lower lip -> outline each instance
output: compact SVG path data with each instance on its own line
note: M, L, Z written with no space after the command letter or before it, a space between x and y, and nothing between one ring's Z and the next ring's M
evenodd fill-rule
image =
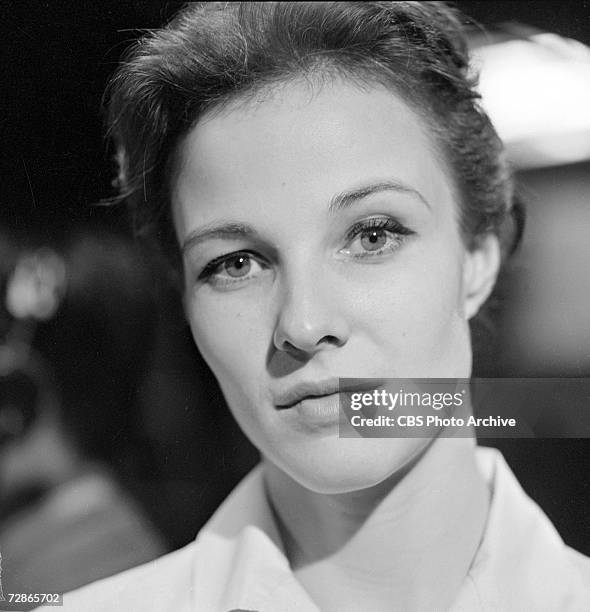
M305 398L285 410L288 414L297 415L298 419L311 425L324 426L332 426L338 423L340 410L339 393L334 393L329 395Z

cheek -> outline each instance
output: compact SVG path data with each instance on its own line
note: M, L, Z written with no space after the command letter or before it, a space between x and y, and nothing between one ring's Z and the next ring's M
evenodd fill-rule
M364 327L364 333L370 336L373 344L381 347L381 351L390 357L393 363L403 364L413 375L430 375L433 370L424 368L430 363L437 368L443 358L456 358L462 362L470 356L468 325L462 313L462 268L458 257L452 252L435 257L429 253L416 253L412 260L391 268L390 274L376 274L371 291L366 291L355 296L355 300L358 325Z
M264 371L265 357L268 344L265 322L262 320L260 308L254 309L232 304L232 300L225 300L222 307L217 300L193 299L188 306L189 321L194 340L202 356L217 378L224 393L230 393L232 388L238 386L242 388L255 383Z
M258 303L258 309L233 307L231 300L223 300L222 306L217 300L200 300L193 302L189 314L190 325L194 340L202 356L216 378L230 411L246 436L259 448L265 448L269 443L262 433L258 407L264 404L266 384L266 362L268 353L270 324L264 317L264 307Z

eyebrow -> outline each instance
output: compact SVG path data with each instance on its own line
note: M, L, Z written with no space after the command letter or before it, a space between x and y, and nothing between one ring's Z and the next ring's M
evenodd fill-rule
M358 201L371 195L387 191L392 191L397 193L410 194L430 208L430 204L419 191L396 180L386 180L372 183L350 190L344 191L332 197L328 207L329 213L334 213L349 207ZM233 239L258 236L258 232L252 227L244 223L232 222L219 222L206 225L190 232L181 245L181 252L184 253L197 244L210 239L221 239L229 240Z
M349 207L358 201L369 196L386 191L391 191L411 195L415 197L430 209L430 204L422 194L416 189L396 180L385 180L374 183L371 183L352 190L342 192L334 196L331 200L329 206L329 211L333 213Z
M246 224L233 222L220 222L206 225L189 233L183 242L181 248L183 253L198 243L210 239L230 239L238 237L251 237L257 235L257 232L250 226Z

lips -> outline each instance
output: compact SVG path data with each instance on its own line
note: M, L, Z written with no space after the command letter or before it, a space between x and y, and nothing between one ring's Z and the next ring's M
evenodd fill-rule
M319 381L311 382L313 381L302 382L295 385L276 395L275 402L275 406L279 409L287 409L292 407L296 404L304 399L310 398L321 397L338 393L340 389L338 379L330 379L328 380Z
M332 378L316 381L303 381L285 389L275 394L274 399L274 405L280 410L290 408L305 399L323 397L335 394L341 392L361 391L378 388L382 382L380 379L368 379L364 382L355 384L354 388L350 388L340 383L338 378Z

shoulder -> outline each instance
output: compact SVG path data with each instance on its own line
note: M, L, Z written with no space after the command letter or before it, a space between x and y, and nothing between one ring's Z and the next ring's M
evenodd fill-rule
M128 612L161 612L165 610L184 612L195 609L195 602L211 601L222 596L225 589L225 582L231 575L237 547L244 533L250 533L249 527L265 521L271 522L270 510L265 505L261 468L259 467L251 471L220 506L192 543L176 551L124 572L92 583L79 589L64 594L63 604L65 612L108 612L112 610L124 610Z
M185 547L137 567L90 584L65 594L63 598L63 608L65 612L84 610L88 612L100 612L112 610L126 610L126 612L159 612L170 609L181 611L188 609L193 581L193 569L196 543L193 542Z
M491 602L499 609L572 610L590 610L590 559L567 546L540 507L524 492L499 452L488 449L478 449L479 464L491 490L491 503L482 542L470 571L469 582L477 592L479 601Z

